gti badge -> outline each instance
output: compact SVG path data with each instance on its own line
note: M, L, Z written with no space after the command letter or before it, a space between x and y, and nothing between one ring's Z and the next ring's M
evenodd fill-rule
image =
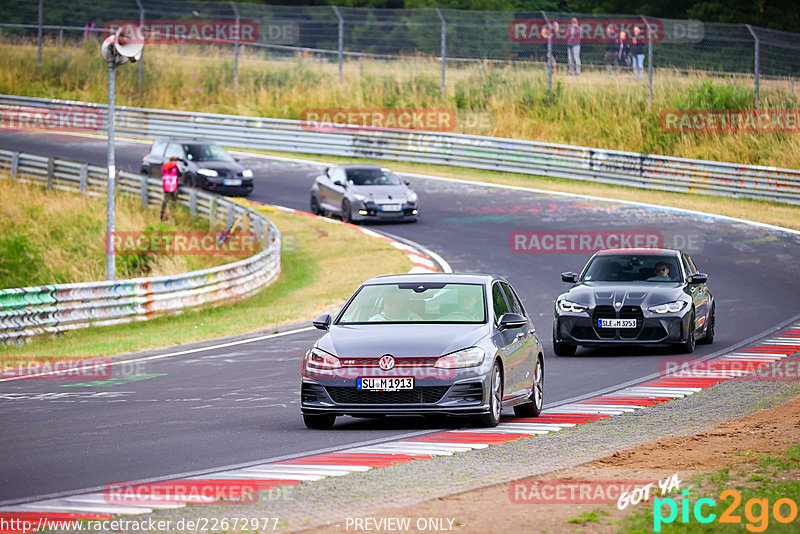
M379 362L379 366L382 370L387 371L393 368L395 364L395 360L392 355L386 354L380 358Z

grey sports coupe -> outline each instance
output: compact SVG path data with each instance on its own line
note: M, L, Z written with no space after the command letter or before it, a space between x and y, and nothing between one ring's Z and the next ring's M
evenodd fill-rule
M372 165L343 165L326 168L324 173L316 178L310 193L310 211L315 214L325 214L329 213L341 216L344 222L356 222L372 220L395 221L416 221L419 214L418 196L409 186L408 182L402 180L388 168Z
M348 415L360 417L442 414L472 416L479 425L489 427L498 425L502 408L511 406L518 416L537 417L542 409L544 372L543 349L530 319L517 294L506 280L493 275L463 274L410 274L374 277L359 287L335 318L325 313L314 321L314 326L326 332L304 356L301 366L301 409L306 427L327 429L332 427L337 416Z
M562 273L562 281L574 284L572 288L558 297L555 303L553 335L554 351L558 356L573 356L578 346L601 346L625 344L676 344L685 352L694 352L696 342L712 343L715 335L715 301L707 286L708 275L700 272L687 254L679 250L663 249L611 249L599 251L589 260L580 275L572 272Z

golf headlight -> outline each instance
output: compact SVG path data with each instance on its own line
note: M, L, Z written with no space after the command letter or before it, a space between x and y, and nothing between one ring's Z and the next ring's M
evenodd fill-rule
M306 355L306 369L316 371L337 369L342 367L340 360L336 357L316 347L308 351Z
M564 299L558 299L557 304L558 310L562 312L567 312L578 313L587 311L588 306L583 305Z
M476 347L464 349L438 358L434 366L437 368L460 368L477 366L483 363L485 354L483 349Z
M358 193L357 193L353 195L353 197L354 199L360 202L362 202L366 201L368 197L366 195Z
M253 171L250 169L245 169L242 174L243 177L246 178L252 178L253 176Z
M411 191L408 195L407 197L407 201L410 203L414 203L417 201L418 197L418 196L415 192Z
M218 176L218 172L216 170L210 169L198 169L197 173L204 176L211 177L216 177Z
M686 307L687 303L686 301L676 301L668 303L662 304L649 307L648 310L651 312L660 314L680 312Z

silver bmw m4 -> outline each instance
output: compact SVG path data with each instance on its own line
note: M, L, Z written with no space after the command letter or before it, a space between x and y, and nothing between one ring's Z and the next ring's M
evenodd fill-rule
M517 416L537 417L541 411L543 402L544 362L543 349L532 323L518 296L509 283L497 276L478 274L409 274L374 277L361 285L334 319L326 313L314 320L314 326L326 331L302 359L301 409L306 427L324 429L333 427L337 415L361 416L446 414L471 416L479 426L497 426L502 408L512 406Z

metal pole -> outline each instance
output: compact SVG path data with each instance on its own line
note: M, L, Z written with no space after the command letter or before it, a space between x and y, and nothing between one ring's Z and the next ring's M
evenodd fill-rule
M59 45L59 49L63 48L63 27L62 27L60 28L59 29L58 39Z
M755 42L754 49L754 53L755 57L754 62L754 70L755 92L755 105L757 109L759 105L759 88L760 66L760 40L750 25L745 25L753 37Z
M640 15L645 25L646 31L645 35L647 36L648 44L648 103L652 103L653 91L653 42L651 34L651 29L646 18Z
M116 59L112 58L108 63L108 109L107 118L108 122L107 129L108 134L107 149L107 220L106 243L106 264L107 280L113 281L115 277L114 233L115 227L115 177L116 173L115 164L114 126L115 94L115 73Z
M547 84L547 93L548 99L551 95L552 81L552 39L553 29L548 17L543 10L540 12L545 20L548 29L547 48L546 68L548 81Z
M230 4L235 14L236 34L237 38L234 46L235 50L234 59L234 69L233 90L235 94L238 87L238 72L240 40L239 38L240 26L240 18L238 10L235 4L232 0Z
M437 6L436 11L441 21L441 70L441 92L444 97L445 94L446 70L446 21L441 12Z
M338 60L339 80L340 84L343 80L343 26L344 22L342 17L337 6L332 6L338 20Z
M42 29L43 21L43 0L39 0L38 7L38 52L37 67L36 72L37 76L41 73L42 59L42 50L43 28Z
M138 89L140 93L142 89L143 77L143 59L141 56L138 61ZM144 24L145 11L142 4L140 0L136 0L137 5L139 9L140 15L139 19L140 25L140 29Z

